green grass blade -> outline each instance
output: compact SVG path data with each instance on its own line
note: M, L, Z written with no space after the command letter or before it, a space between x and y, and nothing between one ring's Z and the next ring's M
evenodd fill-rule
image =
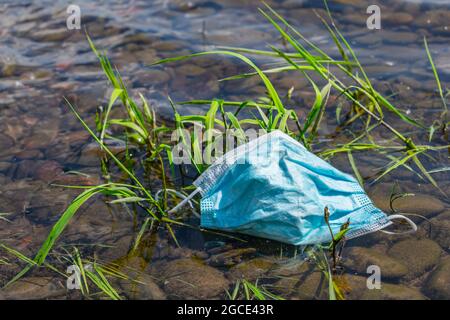
M446 112L447 114L448 110L446 99L444 94L439 76L430 51L428 45L426 38L425 36L424 39L424 43L427 55L437 84L439 93L443 104L445 114Z
M111 110L113 105L118 98L122 96L123 91L124 90L115 88L111 94L110 100L104 117L103 122L102 128L100 136L100 140L103 142L109 116Z
M364 182L362 177L358 169L351 151L348 151L347 153L349 162L356 177L358 181L362 188L364 186Z

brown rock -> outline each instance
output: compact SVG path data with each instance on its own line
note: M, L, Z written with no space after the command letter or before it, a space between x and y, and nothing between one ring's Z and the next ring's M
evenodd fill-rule
M413 196L406 196L398 199L393 202L393 208L399 212L412 213L421 215L428 217L441 212L445 209L445 204L440 200L434 196L423 194L416 194ZM392 191L393 185L391 184L382 183L377 185L369 191L369 196L377 207L386 212L391 212L390 205L390 196Z
M376 250L368 248L354 247L349 249L345 255L345 266L350 269L355 271L361 274L366 274L368 266L372 265L376 265L380 267L381 271L382 278L397 278L405 276L408 272L408 268L400 262L393 258Z
M14 145L14 140L9 136L5 134L1 133L0 134L0 150L3 151L10 148Z
M63 171L61 166L58 162L54 161L46 161L36 169L35 177L38 179L48 182L51 182L57 175L62 174Z
M321 299L327 299L328 297L327 292L328 294L328 280L322 271L315 271L309 275L304 279L300 280L295 290L296 294L294 297L302 300Z
M361 295L360 299L365 300L423 300L427 299L419 290L402 285L391 284L387 283L381 283L381 289L371 289L373 290L366 289L362 295Z
M410 13L404 12L396 12L394 13L387 13L383 15L382 19L382 23L384 23L392 25L406 25L411 23L414 19L414 18Z
M243 262L233 267L229 270L228 277L229 278L234 281L238 279L242 279L243 278L249 281L254 281L258 279L258 278L262 276L270 270L274 264L272 260L265 258L255 258L250 260Z
M450 210L445 212L430 220L431 226L431 238L437 242L442 248L446 250L450 250Z
M399 242L392 246L388 253L389 255L407 266L408 270L407 279L413 279L421 275L434 266L439 260L441 253L441 249L437 243L428 239L407 239Z
M340 286L339 286L346 299L351 300L358 300L364 293L364 291L368 290L367 285L367 278L362 276L354 275L350 274L346 274L341 276L337 279Z
M280 296L286 297L290 295L294 290L299 282L299 277L297 276L286 276L288 277L283 277L275 282L273 285L274 289L282 295Z
M128 276L128 279L120 279L119 284L125 294L129 299L138 300L159 300L166 299L166 295L157 284L154 278L143 272L148 264L142 257L131 257L125 261L123 266L119 270Z
M450 298L450 256L446 256L441 262L438 266L431 274L427 280L425 288L426 292L429 293L432 298L442 299L449 300Z
M208 261L209 264L213 266L230 266L234 265L239 262L241 262L242 256L254 253L257 250L254 248L237 248L239 249L234 249L217 254L212 256Z
M23 278L12 284L3 291L5 298L11 300L28 300L35 299L39 300L46 299L50 299L61 295L65 293L66 289L60 284L56 282L53 278L49 277L26 277L28 278Z
M228 287L228 282L221 272L216 269L206 265L199 261L187 258L184 258L171 261L160 267L162 268L158 272L164 280L164 289L167 294L174 297L186 299L208 299L220 296L223 294Z
M52 183L62 185L66 185L87 186L94 186L100 184L101 182L100 178L98 176L88 175L89 176L74 174L58 174L52 181Z

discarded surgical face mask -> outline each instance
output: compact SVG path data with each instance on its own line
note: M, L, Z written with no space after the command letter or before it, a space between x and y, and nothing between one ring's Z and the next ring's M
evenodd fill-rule
M198 192L202 195L201 204L201 226L205 228L241 233L296 245L317 244L331 241L331 236L324 217L324 207L329 209L329 223L334 234L338 233L342 225L349 220L350 226L345 238L352 238L383 229L391 224L392 219L403 218L416 230L415 224L406 217L399 215L388 216L374 205L354 178L350 175L340 171L307 150L302 144L280 131L273 131L230 151L211 165L194 183L197 189L189 198ZM185 200L172 210L172 213L189 200Z

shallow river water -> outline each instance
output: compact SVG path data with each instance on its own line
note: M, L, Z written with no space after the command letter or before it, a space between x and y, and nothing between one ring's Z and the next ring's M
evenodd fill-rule
M66 29L66 7L74 1L53 1L1 0L0 5L0 243L33 257L62 212L80 191L54 185L94 185L101 182L99 149L64 103L63 96L75 103L82 116L92 125L97 106L107 104L111 92L85 36L85 28L99 48L105 49L131 91L142 93L151 103L160 119L170 125L173 115L167 97L175 100L224 98L238 101L263 96L265 89L255 78L229 82L218 82L221 78L248 71L246 67L232 59L210 56L152 68L147 65L160 59L208 49L214 46L229 46L264 49L270 44L284 46L278 34L257 10L263 4L255 0L169 0L95 1L79 0L82 30ZM300 255L294 257L294 248L274 242L247 237L244 242L188 228L174 228L180 247L175 244L163 229L146 237L134 251L133 244L143 220L119 205L108 204L107 199L95 198L81 208L58 241L49 261L65 269L64 258L76 246L84 257L118 265L121 270L145 284L136 285L124 280L110 280L122 297L131 299L226 298L225 290L232 290L237 279L257 280L270 291L288 299L327 299L327 282L322 272ZM442 105L422 40L426 36L444 88L450 83L450 1L405 1L401 0L369 1L330 0L331 11L377 89L404 112L430 126L442 111ZM377 182L365 186L375 203L389 213L389 195L396 182L402 191L415 194L396 201L396 209L409 213L420 228L414 235L394 236L378 233L348 241L344 250L339 280L348 299L450 299L450 201L436 188L403 166ZM0 298L82 299L81 290L67 290L65 277L43 267L34 269L18 282L0 292ZM269 4L302 31L308 38L333 54L339 54L313 10L325 15L322 1L284 0L267 0ZM294 86L292 100L301 116L314 100L313 92L307 81L296 74L282 73L270 77L276 88L283 96ZM448 152L432 152L433 159L424 158L424 163L445 193L450 189ZM4 285L23 267L23 263L5 250L0 249L0 285ZM371 178L386 162L365 153L356 155L363 178ZM368 30L366 9L372 3L381 7L381 30ZM379 265L381 270L381 289L369 290L366 285L367 265ZM393 125L422 143L428 143L428 135L388 115ZM346 156L331 159L334 165L347 172L352 172ZM449 144L448 137L436 134L430 144L438 146ZM184 107L183 112L204 112L206 107ZM148 183L154 193L161 185L150 177ZM185 221L198 226L198 218L192 217ZM269 61L257 60L261 66L270 67ZM339 139L338 135L328 135L330 139Z

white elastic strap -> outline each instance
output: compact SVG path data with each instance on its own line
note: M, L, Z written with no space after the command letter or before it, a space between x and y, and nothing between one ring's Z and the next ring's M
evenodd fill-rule
M417 225L410 219L403 215L399 214L392 214L394 215L389 215L388 218L391 221L397 219L401 219L405 221L411 226L411 230L403 232L395 232L383 230L379 230L382 232L386 234L392 234L390 235L401 234L408 234L413 233L417 231Z
M169 215L176 212L187 203L189 203L190 207L194 209L194 205L193 205L191 200L200 190L198 187L197 189L187 196L186 196L180 192L177 191L172 189L166 189L167 192L170 192L183 199L180 203L179 203L173 208L168 211ZM155 198L159 199L159 194L165 190L160 190L156 193ZM194 215L200 218L200 216L196 211L192 210Z

